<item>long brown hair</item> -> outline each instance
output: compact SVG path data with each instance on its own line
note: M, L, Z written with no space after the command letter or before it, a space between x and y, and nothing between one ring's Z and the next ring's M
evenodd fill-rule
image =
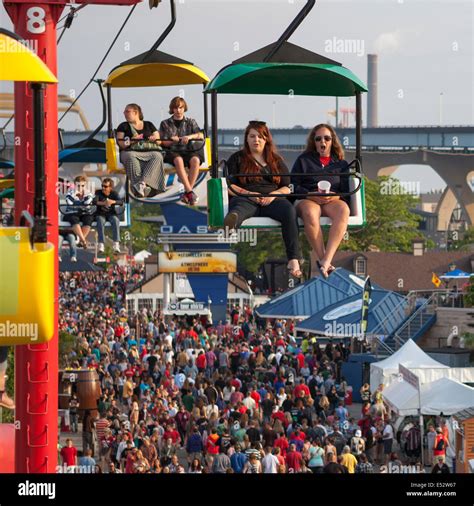
M305 152L312 152L317 153L315 142L315 135L317 131L321 128L325 128L329 130L331 134L332 140L331 150L330 155L340 160L344 160L344 151L341 143L334 129L331 125L322 123L315 126L311 131L308 136L307 141Z
M278 153L271 134L268 128L264 122L256 121L250 121L244 133L244 150L240 172L248 174L254 174L259 172L261 168L252 155L247 139L250 131L252 129L256 130L260 136L264 138L266 142L263 154L265 160L272 174L280 174L279 163L283 158ZM241 177L240 180L243 184L251 182L260 182L263 177L257 176L255 177ZM276 184L280 183L280 176L274 176L272 181Z

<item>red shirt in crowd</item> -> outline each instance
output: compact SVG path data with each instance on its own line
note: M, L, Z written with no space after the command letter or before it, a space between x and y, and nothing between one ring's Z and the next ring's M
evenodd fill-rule
M288 469L293 469L295 473L296 472L297 472L301 469L302 455L300 452L296 451L289 451L286 456L286 460L288 467Z
M198 369L205 369L207 361L204 353L202 353L197 357L196 361L196 365Z
M296 398L307 396L310 396L310 392L309 387L305 384L298 384L294 389L294 394ZM300 394L304 393L303 394L303 395Z
M67 465L68 466L75 466L76 464L77 450L74 446L68 447L66 446L61 449L60 454L63 459L63 463Z
M180 438L179 432L175 429L173 430L168 430L164 432L163 436L163 440L165 441L169 438L171 438L173 443L175 445Z
M280 437L276 439L274 443L274 447L278 447L281 449L281 453L284 457L286 454L286 452L289 447L289 444L287 439L285 438L287 437Z
M256 391L252 391L250 395L251 398L255 401L256 405L256 409L260 408L259 407L259 403L261 399L261 398L260 394Z

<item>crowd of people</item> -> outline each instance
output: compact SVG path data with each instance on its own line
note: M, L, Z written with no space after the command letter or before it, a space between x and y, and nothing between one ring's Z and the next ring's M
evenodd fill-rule
M403 463L419 464L421 447L419 426L414 424L400 445L403 455L394 451L398 441L380 390L373 392L365 384L360 391L363 401L361 413L346 405L350 388L342 373L342 365L350 352L343 343L322 345L307 335L298 344L293 336L293 322L278 319L269 323L256 319L250 308L233 308L227 321L214 324L192 317L174 318L167 322L158 310L153 314L145 308L134 314L128 314L124 307L124 292L142 279L141 268L115 267L104 273L61 273L60 312L60 329L76 337L75 349L62 358L66 367L96 369L102 389L96 412L90 410L80 413L80 399L71 397L71 431L82 433L82 459L93 462L95 472L126 473L360 473L391 472ZM445 456L447 440L439 427L430 443L436 471L446 472L447 467L437 461ZM77 465L77 448L74 461L74 450L62 450L64 465ZM444 448L440 448L439 438L444 439Z

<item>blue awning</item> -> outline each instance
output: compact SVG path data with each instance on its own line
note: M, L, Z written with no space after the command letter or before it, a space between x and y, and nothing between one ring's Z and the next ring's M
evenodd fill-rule
M460 269L454 269L456 270L446 272L446 273L440 276L441 279L465 279L470 278L471 275L474 275L466 272Z
M256 308L256 311L259 316L265 318L307 318L312 315L335 303L346 300L347 298L357 294L361 294L364 286L364 279L356 275L352 272L342 268L337 268L326 280L320 276L313 278L301 285ZM373 288L380 288L378 285L372 284Z
M295 327L299 331L304 331L331 337L350 337L360 335L361 312L362 302L362 292L345 299L343 302L338 302L327 307L314 314ZM381 333L388 335L396 329L405 318L405 309L408 303L403 296L395 292L373 287L370 298L369 306L368 323L366 334ZM383 328L383 332L379 329Z

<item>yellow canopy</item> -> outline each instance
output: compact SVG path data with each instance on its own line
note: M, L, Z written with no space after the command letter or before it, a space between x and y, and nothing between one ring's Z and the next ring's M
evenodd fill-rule
M146 87L199 84L207 84L210 80L208 77L201 69L190 64L150 63L138 64L120 66L111 72L104 84L113 87Z
M57 83L58 81L52 72L38 56L24 45L16 35L4 29L0 29L0 80L11 81L22 81L52 83Z

